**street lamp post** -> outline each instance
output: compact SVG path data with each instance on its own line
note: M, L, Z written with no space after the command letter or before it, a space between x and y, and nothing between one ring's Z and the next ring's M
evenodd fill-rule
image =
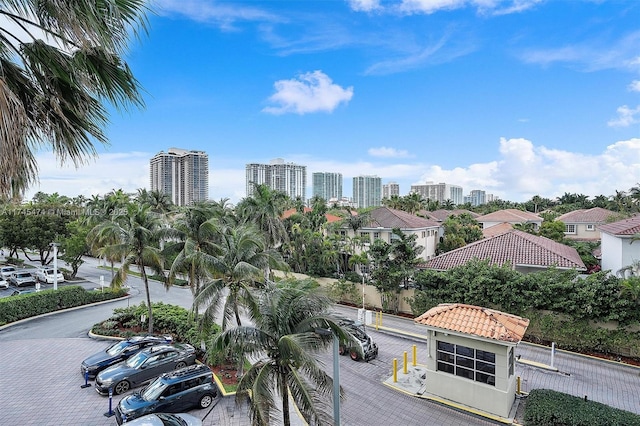
M58 248L59 244L54 242L55 243L51 243L51 245L53 249L53 266L54 272L53 285L53 289L56 290L58 289L58 273L57 260Z
M333 408L334 426L340 426L340 392L339 375L340 377L339 368L339 340L337 334L328 329L321 328L314 331L319 334L324 336L333 335Z

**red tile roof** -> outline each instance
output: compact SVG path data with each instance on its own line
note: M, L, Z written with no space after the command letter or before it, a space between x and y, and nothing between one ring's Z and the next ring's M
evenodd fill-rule
M371 221L368 227L381 227L390 229L394 228L407 229L414 229L432 227L439 227L441 223L399 210L393 209L386 207L379 207L379 208L372 210L369 214Z
M533 213L516 209L503 209L505 210L500 210L475 218L479 222L502 222L515 223L538 222L542 222L543 219L539 216Z
M618 215L616 214L618 213L599 207L588 209L581 209L569 212L559 216L556 220L571 224L581 223L592 224L600 224L605 223L612 216Z
M293 215L294 214L299 213L297 209L296 208L292 208L283 212L283 213L281 217L282 219L286 219ZM343 219L339 217L331 214L326 213L328 214L325 214L325 219L326 217L328 223L337 222L342 220ZM312 211L312 209L308 207L304 207L303 209L303 213L308 213Z
M635 215L633 217L619 221L599 226L599 230L608 234L614 235L625 236L631 236L637 233L640 233L640 215Z
M415 323L445 330L462 333L504 342L517 343L521 341L529 324L529 320L518 316L491 309L465 304L440 304L414 319Z
M537 236L518 230L513 229L504 233L471 243L465 246L437 256L429 260L424 266L431 269L446 270L462 265L474 259L489 260L490 264L499 265L511 263L512 267L520 266L549 267L555 266L559 268L568 269L586 270L584 263L574 248L554 241L545 237Z
M508 223L505 222L500 224L489 227L482 230L482 233L485 238L488 238L496 236L504 233L509 231L513 228L512 224Z

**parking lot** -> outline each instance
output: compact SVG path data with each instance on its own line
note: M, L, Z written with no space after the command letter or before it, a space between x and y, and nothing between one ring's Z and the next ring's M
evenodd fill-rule
M107 342L84 338L73 339L37 339L6 341L2 342L3 361L0 365L0 387L3 391L0 418L2 424L23 425L84 425L89 426L116 425L115 417L104 416L109 412L109 397L99 395L92 386L85 388L80 387L86 382L80 373L80 362L87 356L103 349L107 346ZM250 424L246 409L235 406L234 398L218 398L213 407L203 410L192 410L190 413L204 420L205 425L221 425L242 426ZM120 399L131 392L120 396L114 396L112 400L112 411Z

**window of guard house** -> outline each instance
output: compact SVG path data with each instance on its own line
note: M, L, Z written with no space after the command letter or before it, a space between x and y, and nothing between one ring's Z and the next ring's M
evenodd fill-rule
M437 370L441 371L461 377L495 386L495 355L494 353L441 341L437 341Z

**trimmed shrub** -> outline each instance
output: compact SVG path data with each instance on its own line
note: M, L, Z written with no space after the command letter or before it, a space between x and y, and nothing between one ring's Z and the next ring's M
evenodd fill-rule
M197 321L188 310L179 306L159 302L152 304L154 319L154 334L165 335L171 335L175 341L188 343L199 349L201 342L220 332L219 326L215 324L206 329L200 329ZM143 301L141 304L123 308L116 308L112 317L93 326L92 332L96 334L126 338L139 334L146 335L147 324L141 322L141 317L149 314L146 305Z
M50 289L28 294L7 297L0 299L0 326L23 319L56 311L89 304L121 297L126 295L126 291L106 289L104 291L86 290L80 286L64 286L57 290Z
M545 389L535 389L529 394L524 411L524 426L536 426L540 425L551 426L596 426L600 425L615 426L640 426L640 416L633 413L618 409L593 401L589 401L563 393Z

